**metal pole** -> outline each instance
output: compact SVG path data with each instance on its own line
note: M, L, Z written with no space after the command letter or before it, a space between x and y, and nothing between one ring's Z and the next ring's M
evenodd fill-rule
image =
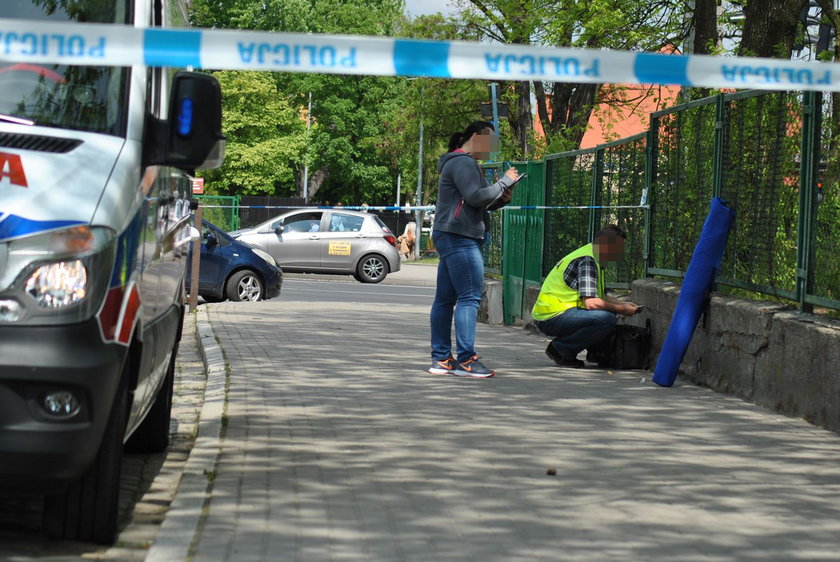
M416 204L418 207L422 206L422 192L423 170L423 153L424 131L424 126L421 119L419 131L419 151L418 178L416 198ZM416 210L415 215L416 223L414 253L415 259L419 259L422 234L423 214L422 210Z
M309 200L308 193L308 158L309 136L311 125L312 97L312 93L309 92L308 110L307 117L307 151L305 167L304 166L303 186L302 191L305 204L308 204Z
M200 271L200 263L201 237L200 239L191 242L192 246L191 267L191 273L190 277L191 281L189 300L189 312L193 313L197 310L198 296L198 291ZM194 213L194 219L195 227L200 233L202 229L203 207L199 204Z
M497 136L500 140L499 122L498 113L498 100L497 93L498 83L491 83L490 88L491 94L493 126ZM492 153L489 161L492 162L494 159ZM501 148L500 141L499 141L499 152ZM498 155L498 152L494 153Z

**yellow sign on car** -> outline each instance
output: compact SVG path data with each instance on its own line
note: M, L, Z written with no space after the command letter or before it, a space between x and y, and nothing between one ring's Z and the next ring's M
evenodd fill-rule
M329 255L346 256L351 256L351 242L347 241L329 241L328 252Z

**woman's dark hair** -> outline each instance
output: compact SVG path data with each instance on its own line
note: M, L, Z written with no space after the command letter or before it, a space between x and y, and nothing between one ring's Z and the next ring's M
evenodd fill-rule
M453 133L450 137L448 147L449 151L451 152L459 148L472 137L473 134L480 133L487 129L495 130L492 123L485 121L474 121L468 125L466 129L462 133L460 132Z

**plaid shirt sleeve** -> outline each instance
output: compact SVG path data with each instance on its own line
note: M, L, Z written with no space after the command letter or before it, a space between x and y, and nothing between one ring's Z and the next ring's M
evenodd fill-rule
M571 288L577 290L582 298L598 297L598 265L592 257L588 256L583 256L570 262L564 274L564 282Z

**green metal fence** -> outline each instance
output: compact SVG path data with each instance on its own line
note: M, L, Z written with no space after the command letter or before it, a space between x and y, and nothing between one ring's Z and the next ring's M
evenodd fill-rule
M501 259L505 285L505 321L525 317L523 290L528 283L538 283L565 254L590 241L600 226L615 222L629 234L625 260L607 269L608 287L627 288L632 280L649 276L683 278L713 197L719 196L728 201L737 214L717 281L719 288L781 298L795 302L802 311L810 312L815 305L840 310L840 150L840 131L833 131L823 116L831 114L831 99L818 93L749 91L715 95L651 114L649 131L589 149L550 155L540 161L515 163L520 170L530 173L526 185L518 187L512 205L546 205L548 210L505 209L494 222L502 226ZM495 240L491 239L486 255L494 255Z
M240 200L239 196L194 195L193 198L203 206L203 219L208 221L217 226L226 232L239 229L240 227Z

